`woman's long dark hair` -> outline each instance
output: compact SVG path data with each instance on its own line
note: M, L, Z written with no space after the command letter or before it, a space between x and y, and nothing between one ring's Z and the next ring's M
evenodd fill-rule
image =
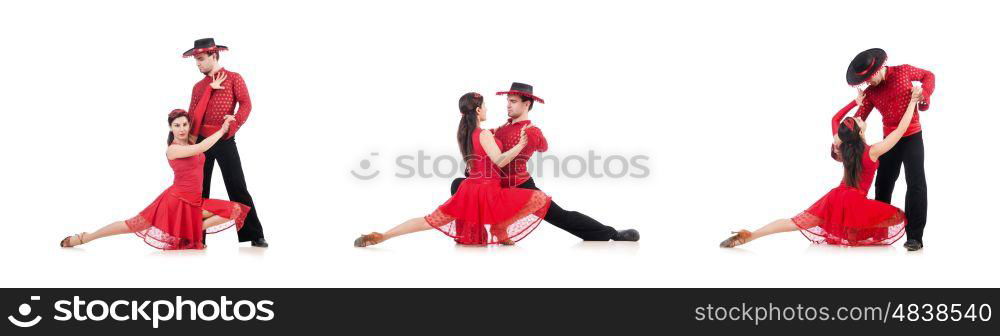
M168 125L172 125L175 120L181 117L185 118L190 122L191 120L188 114L185 110L181 109L172 110L168 116ZM168 146L172 144L174 140L174 136L172 130L168 134L167 142ZM190 131L190 124L189 126L189 133Z
M854 118L846 118L840 125L838 129L838 136L841 140L840 151L844 168L844 180L848 186L857 188L861 177L862 167L862 160L865 150L865 143L861 136L859 126Z
M473 91L462 96L459 101L459 109L462 115L458 128L457 137L458 142L463 159L468 166L474 158L473 155L473 131L477 128L478 120L477 109L483 105L483 96Z

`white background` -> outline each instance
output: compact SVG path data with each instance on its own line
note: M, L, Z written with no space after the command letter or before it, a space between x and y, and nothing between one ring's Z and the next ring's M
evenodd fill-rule
M996 149L998 55L996 7L937 1L739 2L706 1L670 4L660 2L400 1L338 3L187 1L157 3L32 1L8 4L0 15L0 95L3 159L0 169L0 256L5 268L0 285L10 287L411 287L415 286L588 287L952 287L997 286ZM492 94L513 81L529 82L547 103L532 111L533 120L547 134L552 155L648 155L649 178L537 178L538 185L566 209L582 211L612 226L641 230L641 243L584 243L547 223L513 248L459 248L438 232L423 232L362 250L350 246L357 234L385 230L408 218L425 215L447 199L450 178L396 179L393 158L422 150L433 155L455 155L456 100L468 90L486 94L491 127L505 120L504 99ZM842 168L828 157L830 116L856 94L844 81L844 69L857 52L874 46L887 50L890 64L906 63L934 71L938 80L930 111L922 113L930 201L925 251L908 254L900 244L883 248L814 247L796 232L769 237L732 251L716 247L733 229L752 228L798 213L839 182ZM251 91L254 112L237 137L247 178L271 247L265 251L238 244L232 230L210 237L207 251L160 252L131 236L112 237L74 250L56 248L61 237L134 216L171 183L172 175L164 157L167 111L188 107L192 85L201 78L192 60L179 57L197 38L210 36L230 48L220 59L226 68L243 74ZM349 174L374 152L379 177L363 182ZM872 113L869 142L881 138L880 115ZM902 208L905 185L901 177L893 203ZM218 172L212 197L227 198Z

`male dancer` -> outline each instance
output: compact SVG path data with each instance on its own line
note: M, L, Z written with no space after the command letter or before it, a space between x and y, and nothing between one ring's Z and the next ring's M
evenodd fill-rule
M866 120L873 108L878 109L883 118L883 128L885 136L896 129L909 103L913 80L921 82L923 93L923 98L918 105L918 111L926 111L929 107L930 97L935 87L935 78L932 72L908 65L886 66L887 54L881 49L875 48L860 52L849 65L846 77L849 85L856 86L867 83L868 87L863 90L859 88L859 94L857 98L842 109L837 115L841 117L856 105L861 105L855 115ZM895 183L899 176L901 165L905 167L905 178L907 187L905 205L907 240L903 247L910 251L916 251L923 248L923 234L926 223L927 207L927 191L924 167L924 149L919 113L914 113L910 125L897 145L881 157L875 183L875 199L890 204Z
M219 65L219 52L228 50L226 46L216 45L213 38L195 40L193 48L183 53L183 57L194 57L199 71L206 76L194 85L189 112L193 112L192 134L197 134L200 141L209 136L220 128L226 115L234 115L236 120L231 124L227 134L205 153L206 159L204 166L203 197L209 199L212 174L215 162L218 162L230 200L251 206L242 229L238 231L238 238L240 242L250 241L253 247L269 247L264 237L261 224L257 216L257 210L248 191L234 135L248 118L251 110L251 102L247 87L242 77L237 73L226 70ZM208 99L207 108L196 110L200 99ZM222 84L213 84L213 80ZM238 103L239 110L235 111Z
M544 220L586 241L639 241L639 232L634 229L618 231L612 227L604 225L590 217L578 212L565 210L552 201ZM529 114L535 102L544 103L543 99L533 95L533 86L526 84L514 82L509 91L497 92L497 95L508 95L507 109L509 118L509 122L495 130L495 137L499 142L503 151L509 150L519 142L521 129L530 124ZM527 129L528 143L521 151L515 159L501 169L502 178L501 183L503 187L513 187L538 190L526 167L527 162L535 151L543 152L547 150L547 141L537 126ZM451 191L454 195L464 178L458 178L453 181Z

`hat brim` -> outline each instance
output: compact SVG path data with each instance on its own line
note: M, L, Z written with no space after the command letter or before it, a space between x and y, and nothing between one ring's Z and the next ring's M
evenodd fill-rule
M849 85L854 86L864 83L877 73L877 69L881 68L884 65L887 58L887 53L883 50L878 48L865 51L873 54L875 60L871 69L863 74L856 74L849 66L846 75L846 79Z
M228 47L219 45L215 46L206 48L194 48L190 49L182 54L182 57L190 57L199 54L204 53L215 52L228 51Z
M527 97L544 104L545 103L543 99L534 95L530 93L514 90L510 90L512 91L505 91L497 92L496 95L517 95Z

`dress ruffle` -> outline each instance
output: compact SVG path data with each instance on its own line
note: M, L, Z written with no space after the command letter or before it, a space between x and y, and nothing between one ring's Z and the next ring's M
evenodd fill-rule
M889 204L867 198L863 191L855 188L840 186L832 190L806 210L796 216L792 219L806 238L815 243L852 246L892 245L905 234L906 217L903 211Z
M536 228L545 216L552 199L541 191L515 188L501 188L499 180L492 179L488 180L466 179L453 196L425 219L431 226L452 238L459 244L472 245L483 245L516 242L524 238Z
M203 231L207 233L217 233L235 225L238 229L242 227L249 210L248 206L235 202L212 199L205 199L196 202L180 196L171 189L167 189L145 209L137 215L125 221L130 230L149 245L155 248L166 250L195 249L204 249L204 243L202 239L203 223L202 214L203 210L230 220Z

